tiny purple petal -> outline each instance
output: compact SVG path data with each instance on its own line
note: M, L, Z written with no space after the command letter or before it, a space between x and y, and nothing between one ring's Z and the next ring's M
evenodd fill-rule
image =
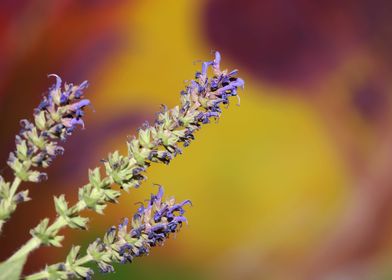
M84 99L80 101L69 106L69 108L70 110L75 112L81 108L82 108L89 105L90 103L91 102L87 99Z
M237 78L235 82L231 83L238 88L244 88L244 84L245 84L244 80L240 78Z
M84 121L81 119L71 118L73 119L69 118L65 118L67 119L63 119L62 122L63 125L68 128L72 128L76 126L77 125L81 125L83 129L84 127Z
M85 81L79 85L79 86L75 92L75 98L79 99L83 94L83 90L89 86L89 84L87 80Z
M156 225L152 227L151 227L150 231L154 231L152 232L157 231L163 229L164 229L165 226L162 224L158 224Z
M164 192L164 190L162 186L159 186L159 189L156 197L160 200L163 196Z
M129 223L129 219L128 218L124 218L122 223L120 224L119 225L119 229L121 229L127 227L128 223Z
M54 77L56 78L56 82L55 89L59 89L61 87L62 81L62 80L58 75L54 74L49 74L48 77Z
M183 223L187 223L187 219L185 217L181 216L178 216L174 218L173 222L181 223L185 222Z
M89 82L86 80L82 82L79 86L78 90L82 90L88 87L89 86Z
M182 207L187 204L191 205L192 207L192 202L190 200L186 200L181 203L179 205Z
M215 54L214 65L215 67L219 67L221 59L221 56L219 51L216 51Z
M212 65L213 65L214 62L204 62L202 65L202 72L201 70L202 75L206 75L207 73L208 67Z

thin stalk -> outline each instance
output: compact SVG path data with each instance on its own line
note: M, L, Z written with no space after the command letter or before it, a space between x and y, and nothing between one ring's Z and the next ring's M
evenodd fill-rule
M51 232L58 232L59 230L67 225L67 222L63 217L59 216L58 216L54 222L48 227L48 231Z
M33 237L28 241L16 252L8 259L5 261L7 262L29 254L43 245L42 241L38 238L37 237ZM67 226L67 221L65 221L63 217L60 216L56 218L56 220L48 227L48 231L57 233L58 231ZM83 208L81 211L84 210Z
M34 250L40 247L42 243L40 239L36 237L33 237L26 243L8 259L7 260L6 262L12 261L27 255Z
M36 280L49 279L47 278L51 275L46 271L44 269L43 271L39 271L41 272L34 273L23 278L25 280ZM93 258L91 256L87 255L83 257L79 259L78 259L75 265L81 266L93 261ZM56 265L61 265L59 264L58 264ZM56 266L55 264L54 266Z
M49 275L48 276L48 272L44 271L40 271L42 272L38 272L25 277L24 279L27 280L36 280L47 279Z

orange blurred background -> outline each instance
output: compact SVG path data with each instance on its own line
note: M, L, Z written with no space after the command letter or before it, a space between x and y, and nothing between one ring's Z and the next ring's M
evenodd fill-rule
M136 260L133 264L116 266L117 272L111 275L96 275L98 279L222 279L235 280L392 279L392 174L391 85L392 63L392 2L385 0L312 1L308 0L148 0L22 1L3 0L0 5L0 159L2 172L7 175L6 158L13 147L19 119L29 117L44 92L53 81L47 79L46 74L57 73L67 82L79 83L86 79L91 83L85 94L93 103L86 116L86 129L76 132L65 145L65 156L57 159L48 171L49 180L43 184L29 186L33 200L20 206L0 238L1 261L29 238L28 230L46 216L54 217L53 196L65 193L70 202L76 200L78 188L87 182L87 169L100 165L99 160L115 149L125 151L126 136L134 133L144 120L152 120L161 103L172 107L179 102L179 91L201 66L199 60L211 60L211 49L222 52L222 68L238 68L247 85L241 94L241 106L225 110L219 123L206 126L196 136L196 141L168 166L152 166L142 187L122 197L119 205L110 205L103 216L92 214L89 232L67 231L63 249L45 248L33 253L26 267L26 274L62 260L72 244L85 244L102 235L107 228L135 212L135 202L142 201L156 190L152 183L163 184L167 195L175 195L178 200L191 199L194 205L186 211L190 223L163 247L154 249L150 256Z

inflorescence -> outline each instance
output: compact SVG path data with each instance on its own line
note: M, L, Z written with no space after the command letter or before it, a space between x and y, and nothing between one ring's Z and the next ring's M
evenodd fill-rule
M59 140L65 141L68 136L71 135L77 125L85 127L82 119L85 107L90 104L90 100L84 99L83 91L89 84L85 81L79 85L66 84L62 87L62 81L59 76L52 74L56 79L56 83L51 88L38 107L34 109L34 123L24 119L20 122L22 128L15 139L16 145L16 150L10 153L7 163L13 171L15 176L13 184L7 183L1 175L0 178L0 220L1 224L10 217L15 210L18 203L29 200L28 194L28 190L26 190L16 193L18 187L21 181L32 182L39 182L47 178L46 173L36 170L36 168L44 168L48 167L56 156L63 154L64 150L57 142Z
M61 246L62 237L58 232L65 227L87 229L88 218L80 216L86 208L102 214L108 203L117 203L121 192L115 189L114 184L126 191L139 187L142 181L146 179L145 172L152 163L160 163L169 164L173 158L182 153L182 148L189 146L194 137L194 133L203 125L220 118L223 106L228 106L230 97L237 96L237 89L244 87L244 81L236 76L238 70L230 71L220 69L220 54L216 51L214 60L202 63L202 69L181 93L181 104L171 109L163 106L154 123L145 123L138 131L138 135L127 140L128 154L123 156L117 151L113 152L104 161L104 176L98 167L89 171L89 183L79 188L78 202L70 207L63 194L55 198L56 219L50 224L48 218L44 219L31 231L32 238L7 260L9 262L25 256L42 245ZM170 232L175 232L185 220L182 208L188 201L176 205L173 199L165 203L161 202L162 192L161 188L157 195L152 197L148 207L141 207L132 220L132 230L128 232L126 219L120 226L111 228L102 240L97 240L89 246L86 257L79 258L80 247L76 246L71 251L65 263L50 266L44 271L33 275L29 280L50 278L51 279L66 279L70 276L91 277L91 269L82 266L85 262L96 261L103 272L109 272L113 270L111 263L131 261L134 257L147 254L150 248L163 242ZM81 97L81 91L88 83L84 83L77 87L65 86L66 95L59 90L62 81L58 79L55 87L36 111L36 125L25 122L18 144L18 151L11 156L10 165L14 170L17 177L23 180L39 181L40 174L30 170L30 166L47 166L56 150L62 151L55 142L49 141L51 134L62 140L77 124L84 125L81 120L83 108L89 104L89 100L81 100L71 104L70 101ZM26 168L21 164L25 161L29 162ZM39 135L33 141L31 135L35 134ZM36 132L35 126L42 132L38 134ZM44 141L45 145L36 145ZM213 74L209 76L209 68ZM41 124L49 121L48 125Z
M163 106L162 111L158 113L155 123L151 125L147 122L138 131L138 136L133 138L128 141L128 156L122 156L117 152L110 154L108 160L105 162L106 172L113 180L116 183L126 190L132 187L138 187L142 181L146 178L143 173L152 162L161 162L168 164L174 157L182 152L181 145L186 148L194 138L194 132L199 129L201 125L209 123L211 119L218 119L222 111L220 105L228 105L230 96L237 96L237 89L244 86L244 81L236 76L237 72L236 70L229 72L220 70L220 54L216 52L215 59L210 62L204 62L202 66L202 71L196 73L195 77L181 94L181 105L168 110L166 106ZM208 78L207 71L209 67L212 67L214 77Z
M137 212L133 217L130 223L126 218L117 226L112 226L106 233L103 239L98 238L88 246L86 254L82 257L80 255L80 246L74 246L71 250L65 262L47 266L45 270L26 277L26 280L49 279L60 279L81 278L90 279L93 274L93 270L85 266L88 262L95 262L102 273L114 272L113 263L123 263L132 262L135 257L147 255L152 247L159 245L163 245L164 241L169 238L169 235L180 230L182 224L188 222L184 215L185 211L183 207L187 204L191 204L189 199L177 204L173 197L163 202L163 188L159 186L159 190L156 195L152 195L147 205L141 205Z
M117 151L108 155L108 159L104 161L106 176L102 177L99 168L89 171L89 183L79 189L79 201L74 206L69 207L63 195L55 199L56 210L58 217L53 226L48 226L48 220L44 219L32 232L33 236L40 239L42 244L58 246L63 236L57 235L62 226L85 229L89 219L79 216L80 212L86 209L90 209L98 213L102 213L108 203L116 203L121 193L113 188L113 184L117 184L126 191L133 187L139 187L141 182L147 178L143 173L153 162L161 162L167 164L177 155L181 153L181 144L186 148L194 137L194 132L212 119L219 119L221 112L220 106L229 104L229 97L237 95L237 89L244 85L243 79L235 77L237 71L228 72L219 69L220 57L218 51L213 61L203 63L201 72L196 72L196 79L191 81L185 90L181 92L181 105L168 110L165 106L159 114L153 126L146 123L138 131L138 137L134 137L128 141L128 155L124 156ZM211 65L213 72L213 77L207 78L207 70Z
M221 105L229 105L229 97L237 95L237 89L245 84L242 79L236 77L237 71L220 70L220 55L217 51L213 61L203 63L201 72L197 72L195 77L181 94L181 105L168 110L165 106L159 113L153 126L146 123L138 131L138 136L128 140L128 155L124 156L117 151L108 155L108 159L104 161L106 176L102 176L99 167L89 171L89 183L79 189L79 199L77 203L69 207L64 195L55 198L56 211L58 215L55 221L50 226L48 218L43 220L31 231L33 238L10 258L14 259L23 254L25 250L31 251L43 245L60 246L63 236L58 235L60 229L66 226L73 228L86 229L88 219L79 215L87 208L101 214L108 203L116 203L121 193L113 188L114 183L127 191L133 187L138 187L146 177L143 173L153 162L161 162L167 164L177 155L181 153L181 145L185 147L189 145L194 136L194 132L212 119L219 119L221 112ZM208 67L212 68L213 77L208 77Z

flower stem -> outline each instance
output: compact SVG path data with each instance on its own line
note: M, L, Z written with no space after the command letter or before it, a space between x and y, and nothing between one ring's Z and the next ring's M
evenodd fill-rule
M51 232L57 232L62 228L67 225L67 221L63 218L64 217L58 216L54 222L48 227L48 231Z
M35 273L25 277L24 279L27 280L36 280L47 279L48 277L48 272L44 271L39 271L41 272Z
M24 244L21 248L10 257L7 261L11 261L16 259L22 256L27 255L36 249L37 249L43 244L41 240L40 239L36 237L32 237L29 241ZM58 232L61 229L67 225L67 221L63 219L60 215L48 228L48 231L54 232Z
M23 278L25 280L37 280L48 279L50 275L50 274L47 270L43 270L36 273L34 273ZM94 259L89 255L87 255L83 257L79 259L78 259L75 265L80 266L84 265L92 261ZM56 266L59 264L56 264L52 266Z
M6 262L15 260L21 257L26 256L31 252L38 248L39 248L42 243L42 242L39 238L35 237L33 237L24 245L9 258Z
M79 259L75 262L75 266L76 265L80 266L85 264L93 260L93 258L89 255L85 255L85 256Z

